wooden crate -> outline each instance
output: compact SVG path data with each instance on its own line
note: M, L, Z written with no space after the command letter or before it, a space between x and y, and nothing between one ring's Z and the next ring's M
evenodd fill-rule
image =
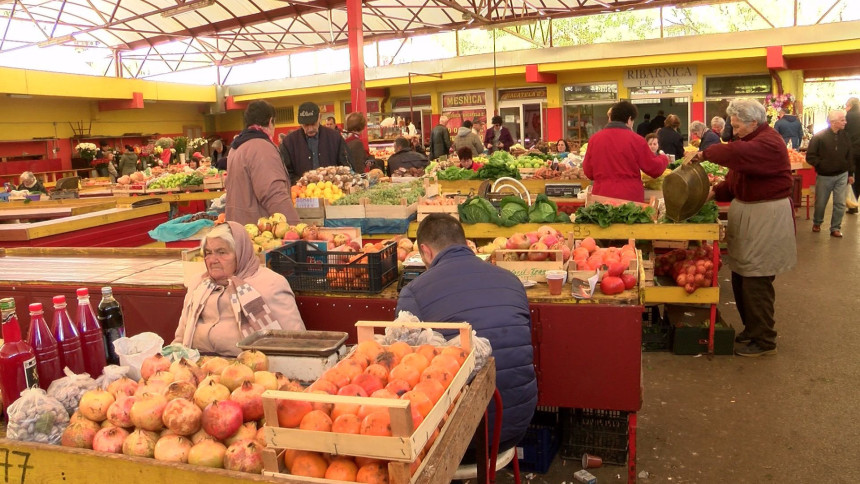
M564 270L563 254L561 250L548 250L544 251L500 249L493 252L494 264L511 272L522 280L531 280L539 282L546 282L545 272L549 270ZM527 260L522 260L512 261L504 260L505 255L544 252L554 256L554 260L537 261Z
M225 175L223 172L216 175L208 176L204 177L203 184L203 188L213 190L222 189L225 187Z
M420 222L430 214L433 213L445 213L450 215L459 220L458 204L467 198L463 196L458 196L454 198L455 205L429 205L425 202L431 197L423 197L419 200L417 208L417 221Z
M114 185L112 189L112 195L122 195L143 194L147 193L145 187L141 184L134 184L130 185Z
M288 448L329 453L339 455L360 456L402 463L401 469L406 470L407 482L409 474L408 467L414 462L456 401L475 366L475 356L472 346L471 324L463 323L407 323L358 321L356 325L359 343L373 338L374 327L403 327L458 330L460 334L460 345L469 355L440 399L418 427L413 429L410 401L365 397L355 397L310 393L285 392L268 390L262 395L266 422L264 436L267 447L278 449ZM279 400L294 400L318 403L337 403L370 405L387 408L391 417L392 437L386 437L311 431L293 428L285 428L269 425L278 422L277 405ZM267 466L266 471L276 473L281 471L280 467Z
M325 205L326 199L322 198L296 198L295 202L295 206L300 219L325 219L326 208Z
M417 212L417 203L407 204L406 199L401 199L401 203L398 205L374 205L365 202L365 213L367 218L400 219L408 219Z
M568 273L568 282L574 278L585 280L594 275L595 271L587 270L577 270L575 261L571 259L568 264L566 269ZM638 285L640 277L639 264L638 258L630 261L628 266L624 273L636 275ZM653 274L653 265L652 267L652 276Z
M362 202L357 205L333 205L326 201L325 204L325 218L330 219L342 219L365 218L366 216L365 206Z

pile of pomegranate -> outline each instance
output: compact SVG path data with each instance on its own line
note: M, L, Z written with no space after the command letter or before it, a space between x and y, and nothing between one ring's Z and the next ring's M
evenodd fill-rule
M220 357L203 357L197 363L184 359L172 363L160 354L147 358L141 366L142 379L138 382L125 377L111 383L106 390L98 389L85 392L62 437L61 445L140 457L147 457L166 462L177 462L254 473L262 472L262 450L265 445L262 435L263 404L262 395L265 390L303 391L302 387L281 374L268 372L268 358L261 352L250 350L242 353L232 362Z
M699 246L687 249L677 249L657 257L654 265L655 275L671 275L677 285L684 288L690 295L700 287L712 287L714 271L719 269L721 263L715 268L713 263L714 247L704 240Z

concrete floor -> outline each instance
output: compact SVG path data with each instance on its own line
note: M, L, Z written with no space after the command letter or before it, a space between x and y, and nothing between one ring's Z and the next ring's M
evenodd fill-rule
M843 239L829 237L829 208L822 233L812 233L803 208L797 220L798 265L793 271L776 277L776 312L779 355L751 359L734 356L703 357L677 356L667 352L643 353L645 395L638 422L638 448L637 471L649 473L638 483L853 483L858 481L860 465L855 444L860 443L860 424L855 414L860 400L860 365L857 350L860 346L860 306L854 293L860 281L860 216L847 214L843 221ZM557 457L546 475L533 474L522 482L557 484L574 482L573 473L581 468L577 461L565 461ZM743 329L733 301L728 272L724 268L719 277L722 285L720 309L725 320L738 330ZM601 483L627 481L625 467L608 466L590 470ZM499 483L513 482L507 469L499 475Z

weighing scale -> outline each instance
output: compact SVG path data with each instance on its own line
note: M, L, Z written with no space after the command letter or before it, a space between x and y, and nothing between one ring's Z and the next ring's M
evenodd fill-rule
M406 259L403 263L403 271L398 282L397 289L398 292L421 274L427 270L421 258L420 254L414 254Z

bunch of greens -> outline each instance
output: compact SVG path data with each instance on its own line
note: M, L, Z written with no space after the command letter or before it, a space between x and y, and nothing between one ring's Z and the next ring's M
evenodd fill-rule
M504 153L511 157L511 162L513 162L513 159L510 154L502 151L500 151L493 154L485 165L477 171L477 178L482 179L496 179L506 177L517 179L521 178L519 171L512 163L504 162L493 158L497 153Z
M532 223L557 223L570 222L569 216L565 213L558 211L557 204L549 199L545 194L539 194L536 198L533 204L529 209L528 214L528 221Z
M402 199L406 199L407 204L412 204L417 202L420 197L424 195L424 187L420 181L416 181L405 184L401 183L379 183L368 189L349 194L335 201L333 205L357 205L361 199L367 198L370 204L377 205L399 205Z
M596 224L603 228L607 228L613 223L635 224L638 223L653 223L653 218L656 214L655 210L651 207L643 208L631 202L618 206L614 206L597 202L585 207L580 207L575 214L575 223L584 224Z
M487 163L496 163L507 164L515 161L515 158L508 152L501 150L497 150L489 157Z
M446 170L439 171L438 170L436 174L439 180L467 180L472 179L476 177L476 173L470 169L465 169L453 166L445 169Z
M719 215L719 208L714 201L709 201L694 215L686 220L684 221L687 223L717 223Z
M721 176L725 177L728 172L728 168L708 161L705 161L700 163L705 172L710 175L717 176Z
M461 223L471 224L480 223L491 223L500 224L500 219L495 207L486 199L479 197L471 197L458 206L458 211Z
M506 196L501 200L499 212L500 220L500 225L508 227L521 223L526 223L529 219L529 207L527 203L519 197L511 196Z

